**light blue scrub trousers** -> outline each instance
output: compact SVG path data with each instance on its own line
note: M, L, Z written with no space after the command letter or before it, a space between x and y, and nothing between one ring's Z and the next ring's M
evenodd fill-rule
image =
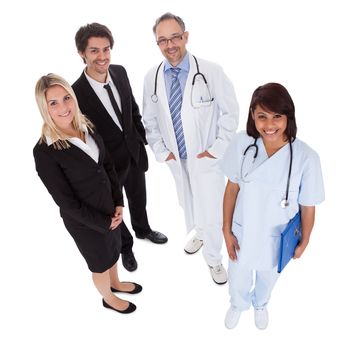
M269 300L272 290L279 276L277 272L277 266L270 270L252 270L240 265L237 261L232 261L230 258L228 269L229 288L230 300L232 309L243 311L249 309L252 304L255 309L260 309L265 308ZM255 284L253 289L254 277L253 279L255 273Z

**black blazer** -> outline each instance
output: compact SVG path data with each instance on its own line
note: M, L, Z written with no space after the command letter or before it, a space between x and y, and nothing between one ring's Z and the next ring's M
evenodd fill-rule
M145 172L148 168L148 159L144 144L147 144L144 127L142 123L138 106L133 95L126 71L121 65L110 65L109 70L111 78L117 89L120 96L122 109L122 121L123 133L115 123L92 88L83 72L78 80L72 86L77 97L80 109L93 123L102 137L106 146L114 161L117 172L121 172L128 168L132 158L140 168Z
M45 143L37 143L33 151L37 171L39 176L60 209L61 215L63 219L74 220L77 224L86 226L95 231L102 233L108 233L111 222L111 215L114 214L116 206L123 206L123 196L112 161L106 151L101 137L95 131L92 135L99 148L99 160L97 164L90 156L74 145L70 144L71 148L59 150L54 149L52 145L49 146Z

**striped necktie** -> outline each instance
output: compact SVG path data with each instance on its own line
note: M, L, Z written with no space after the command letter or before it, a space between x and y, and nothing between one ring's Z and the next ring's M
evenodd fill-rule
M176 139L180 158L183 159L187 159L187 154L184 136L182 122L181 118L182 96L181 88L180 83L178 78L178 74L180 73L181 68L171 68L172 77L171 75L172 81L170 91L169 107L174 129Z

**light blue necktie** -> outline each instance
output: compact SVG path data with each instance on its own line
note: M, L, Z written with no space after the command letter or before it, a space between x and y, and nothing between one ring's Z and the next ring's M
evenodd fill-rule
M178 74L180 73L181 68L170 68L172 75L172 81L170 91L169 107L172 119L174 130L178 148L180 159L187 159L187 155L185 142L182 123L181 116L182 99L182 95L180 83L178 78Z

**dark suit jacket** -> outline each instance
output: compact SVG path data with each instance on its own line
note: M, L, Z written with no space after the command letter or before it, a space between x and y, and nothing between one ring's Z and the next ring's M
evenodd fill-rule
M111 215L114 214L116 206L123 206L123 197L111 159L106 151L101 137L95 131L92 135L100 150L98 164L87 154L73 144L67 149L57 150L51 145L49 146L45 143L37 143L33 150L37 171L39 176L60 209L61 215L63 219L74 220L78 226L84 225L93 230L102 233L108 233L111 222Z
M122 109L122 123L123 133L115 123L92 88L83 72L78 80L72 86L77 97L80 109L92 122L96 127L114 161L117 172L123 172L129 165L132 158L140 168L145 172L148 168L148 163L147 154L145 148L146 140L144 127L141 121L141 117L138 106L133 95L126 71L121 65L110 65L109 70L111 78L117 89L120 96Z

